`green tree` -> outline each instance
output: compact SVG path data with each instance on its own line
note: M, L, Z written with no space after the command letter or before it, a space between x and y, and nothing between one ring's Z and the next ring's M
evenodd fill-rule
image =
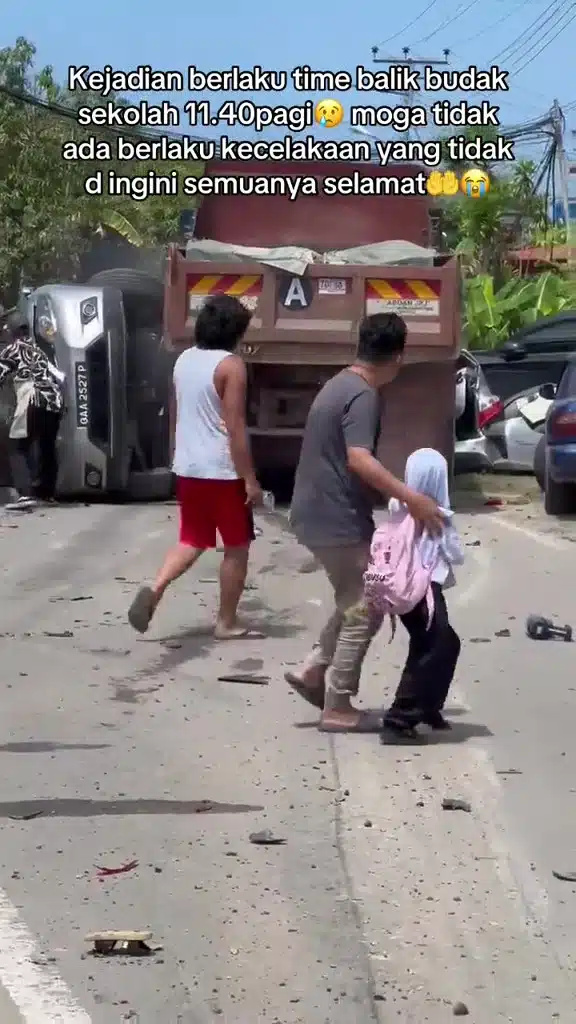
M175 237L182 208L191 206L190 200L182 196L159 196L138 202L127 197L87 196L83 181L93 170L89 163L62 160L62 147L65 141L86 139L90 133L110 139L113 133L106 129L98 133L78 126L73 115L64 116L66 110L73 110L77 100L56 83L51 66L36 70L34 45L20 37L13 46L0 49L0 87L30 98L31 102L25 102L5 91L0 93L0 230L2 241L0 248L0 300L7 306L14 302L22 281L35 285L49 278L71 279L75 276L80 256L96 232L114 231L136 245L164 243ZM161 174L166 165L148 163L116 166L124 174L145 174L152 169ZM202 165L171 165L167 169L176 169L188 175L202 173ZM44 108L45 103L64 110L60 113ZM98 103L99 96L90 96L87 102Z
M546 224L545 199L534 191L535 165L529 161L517 161L511 165L496 164L492 161L479 159L476 164L490 176L490 188L485 196L472 200L462 194L442 201L443 229L448 248L461 256L465 270L472 274L483 273L492 275L498 285L505 276L504 261L506 252ZM497 142L497 130L486 127L481 129L469 128L464 133L470 141L480 136L484 142ZM460 178L470 166L470 162L453 161L444 145L444 168L453 170Z

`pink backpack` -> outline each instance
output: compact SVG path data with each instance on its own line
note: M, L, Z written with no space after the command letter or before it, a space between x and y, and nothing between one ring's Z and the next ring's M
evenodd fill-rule
M415 520L408 513L399 519L392 517L376 529L372 540L369 565L364 575L364 589L366 605L375 615L389 615L392 620L392 638L395 632L397 616L407 614L426 598L429 613L428 626L430 626L434 609L434 603L431 585L431 569L424 568L419 552Z

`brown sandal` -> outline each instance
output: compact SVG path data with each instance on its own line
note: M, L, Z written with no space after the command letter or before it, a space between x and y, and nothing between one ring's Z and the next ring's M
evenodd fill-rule
M302 679L292 672L286 672L284 677L290 686L294 691L311 705L320 710L323 710L325 699L325 686L323 683L312 686L306 684Z

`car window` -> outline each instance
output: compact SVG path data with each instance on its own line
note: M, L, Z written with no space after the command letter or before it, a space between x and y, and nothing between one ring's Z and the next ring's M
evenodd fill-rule
M563 399L572 397L576 397L576 363L571 362L566 365L558 386L556 397L559 399Z
M547 338L543 331L541 338L539 336L521 340L526 352L543 353L565 353L573 352L576 346L575 341L566 338L562 339Z

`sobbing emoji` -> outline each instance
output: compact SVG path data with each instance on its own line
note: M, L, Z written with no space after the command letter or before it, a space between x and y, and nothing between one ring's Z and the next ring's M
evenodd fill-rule
M323 127L329 128L333 128L339 125L342 121L344 117L344 111L340 102L334 99L329 98L320 100L316 105L315 110L315 119L317 123Z
M478 199L487 195L490 187L490 180L488 175L485 171L476 168L472 168L465 173L461 180L461 189L469 198Z

